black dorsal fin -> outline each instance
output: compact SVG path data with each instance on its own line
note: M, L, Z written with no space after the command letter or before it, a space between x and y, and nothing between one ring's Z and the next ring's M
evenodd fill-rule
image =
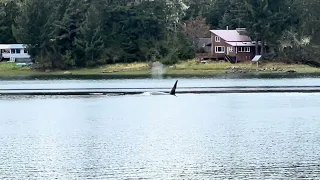
M176 91L175 93L177 86L178 81L177 79L172 89L171 90L170 95L175 95Z

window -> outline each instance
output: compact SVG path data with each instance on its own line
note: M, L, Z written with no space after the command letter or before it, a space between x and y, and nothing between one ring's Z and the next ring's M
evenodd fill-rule
M228 46L229 52L233 52L233 47L229 47Z
M225 51L225 47L223 46L215 46L215 53L224 53Z
M215 36L215 42L220 42L220 37L219 36Z
M1 53L10 53L10 49L1 49Z
M20 54L22 49L11 49L11 54Z
M238 52L250 52L250 47L238 47Z

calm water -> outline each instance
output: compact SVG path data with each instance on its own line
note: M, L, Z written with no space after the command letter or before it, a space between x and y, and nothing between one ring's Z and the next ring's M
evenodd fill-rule
M269 94L186 94L175 96L150 96L138 95L116 96L81 96L64 97L60 96L14 97L0 97L0 179L193 179L320 179L320 116L319 112L320 102L320 94L280 93ZM15 88L120 87L171 87L176 79L153 80L138 79L134 80L95 80L9 81L0 81L0 88ZM320 85L320 79L300 79L265 80L257 79L227 80L219 79L179 79L179 87L206 86L265 85Z

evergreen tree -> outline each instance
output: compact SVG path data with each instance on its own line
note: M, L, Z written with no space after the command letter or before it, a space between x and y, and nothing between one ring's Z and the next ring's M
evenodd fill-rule
M19 43L28 44L27 48L29 53L32 57L40 56L41 58L45 57L49 47L50 43L50 39L48 35L50 32L50 23L48 20L51 14L51 8L48 0L24 0L21 4L20 11L21 13L16 17L15 22L13 26L13 33L15 37Z
M2 1L4 2L0 2L0 12L1 10L0 17L0 44L5 44L16 43L17 41L14 36L12 31L12 27L15 23L14 21L15 17L19 15L19 8L17 2L13 1Z
M220 26L223 16L227 10L228 7L230 3L230 0L214 0L214 1L211 7L209 13L208 11L206 19L208 23L209 25L210 23L211 28L214 29L220 29Z
M244 9L245 9L244 5L243 0L229 0L228 4L226 4L227 7L223 15L221 20L219 21L219 25L218 25L221 29L225 29L227 27L230 29L241 28L245 27L245 20L244 15L245 17L245 13Z
M104 44L102 36L102 32L99 12L95 6L95 4L91 5L87 13L86 14L85 20L81 25L79 31L79 38L76 38L76 43L78 55L79 57L76 59L82 60L76 64L79 66L92 66L105 63L105 62L102 58L104 48Z
M262 45L267 43L269 51L272 50L274 58L284 53L282 46L288 42L302 58L310 60L299 60L298 56L293 58L305 63L310 62L312 51L306 50L307 45L315 52L320 42L320 24L318 18L320 0L311 0L307 1L299 0L186 0L159 0L155 1L145 0L55 0L29 0L17 1L7 0L0 2L0 43L21 43L26 44L31 56L42 69L66 69L77 67L93 66L106 63L161 60L167 64L171 64L177 61L192 58L195 52L194 43L199 36L204 36L208 28L203 20L213 29L234 29L240 27L246 28L250 37L257 41L263 41ZM198 21L204 28L197 28ZM261 54L265 55L265 48L262 48ZM317 64L317 60L312 60L313 64ZM299 52L299 48L304 50Z
M270 0L245 0L245 8L247 12L245 17L243 17L245 20L245 24L250 36L253 37L256 42L256 53L258 53L258 40L262 41L261 42L262 46L260 54L264 55L264 46L266 42L270 43L274 43L279 39L286 28L288 28L288 23L287 23L289 19L283 11L285 10L287 6L286 1Z
M187 11L186 9L186 14L184 18L182 19L185 21L192 19L194 19L200 17L207 18L207 16L213 6L215 0L190 0L186 2L186 4L188 7Z
M88 4L85 0L65 0L64 4L68 4L66 8L62 6L56 9L59 12L64 12L62 19L54 22L54 27L53 33L54 37L53 41L57 51L62 55L60 62L58 65L62 68L67 69L76 66L76 62L74 53L75 49L75 41L80 25L84 20ZM57 16L60 14L54 14Z

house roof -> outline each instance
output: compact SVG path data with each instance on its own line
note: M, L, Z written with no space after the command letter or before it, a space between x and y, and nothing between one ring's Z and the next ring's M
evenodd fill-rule
M198 46L201 47L207 46L207 45L211 43L211 38L199 38L198 41Z
M0 44L0 49L10 49L10 45L6 44Z
M0 49L24 49L25 48L23 44L0 44Z
M252 42L251 38L249 36L245 35L241 35L238 30L211 30L209 31L215 34L220 37L226 41L237 42L247 41L248 42Z
M228 44L232 46L239 46L237 47L246 46L255 46L255 43L251 42L225 42Z

